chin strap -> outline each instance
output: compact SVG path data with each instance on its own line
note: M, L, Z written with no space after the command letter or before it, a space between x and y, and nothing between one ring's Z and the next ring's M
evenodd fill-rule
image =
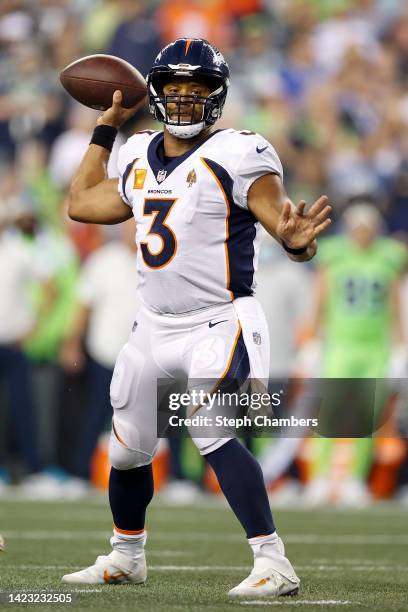
M192 138L198 135L205 127L205 121L200 122L195 124L179 125L175 125L166 123L166 127L169 133L174 136L181 139L187 139Z

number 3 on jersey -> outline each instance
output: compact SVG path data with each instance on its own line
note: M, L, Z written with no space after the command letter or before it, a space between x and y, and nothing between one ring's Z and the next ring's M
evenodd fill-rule
M176 237L172 230L166 224L166 220L177 199L145 199L143 216L150 216L154 215L150 229L147 235L154 235L160 237L162 244L161 250L155 253L151 251L147 241L141 241L140 246L143 259L147 266L157 269L164 267L172 260L176 253L177 247L177 242Z

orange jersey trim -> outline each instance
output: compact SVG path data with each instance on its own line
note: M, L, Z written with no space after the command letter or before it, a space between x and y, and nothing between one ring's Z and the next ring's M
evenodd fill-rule
M119 435L116 429L113 418L112 419L112 428L115 436L121 445L125 447L126 448L128 448L124 441L123 440Z
M238 329L234 342L232 350L231 350L229 358L228 363L223 373L217 382L217 386L224 379L228 373L233 357L242 329L241 326L239 319L238 321Z
M126 195L126 186L130 176L131 178L136 165L140 158L136 158L133 162L133 163L130 170L125 182L123 185L123 191L126 198L127 199L128 199ZM133 189L135 188L133 184ZM128 200L129 202L130 204L130 200Z
M206 162L204 158L200 158L202 162L212 175L217 183L223 195L227 210L225 236L224 244L226 264L227 280L227 289L230 294L231 301L233 301L234 297L233 293L230 289L230 269L227 242L229 238L229 226L230 208L227 196L223 187L221 183L216 175L211 168Z
M227 365L222 374L213 387L209 392L211 394L215 393L220 385L223 379L227 376L236 348L242 329L241 325L238 319L238 330L234 342L232 349L230 353ZM190 416L194 416L201 407L202 409L202 405L198 405L193 411Z
M121 534L126 535L138 535L142 534L145 530L144 528L140 530L124 530L119 528L113 523L114 530Z

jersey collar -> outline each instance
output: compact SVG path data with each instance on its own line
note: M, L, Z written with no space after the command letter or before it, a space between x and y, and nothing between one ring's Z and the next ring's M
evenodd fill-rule
M160 184L182 163L187 159L198 149L213 136L221 131L221 129L212 132L204 139L200 141L185 153L179 156L172 158L166 163L164 159L164 149L163 145L164 139L164 135L162 131L152 139L148 147L147 154L147 159L158 184Z

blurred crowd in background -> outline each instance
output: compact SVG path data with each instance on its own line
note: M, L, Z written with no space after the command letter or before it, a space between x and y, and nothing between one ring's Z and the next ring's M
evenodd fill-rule
M66 217L66 195L72 175L86 149L98 114L72 101L59 83L58 72L69 63L91 53L109 53L126 59L146 75L160 48L179 36L204 37L221 49L231 68L231 85L224 113L217 126L254 130L270 140L279 153L285 172L285 186L292 200L312 202L325 192L334 204L334 239L344 230L352 241L357 222L371 228L373 241L388 239L378 247L386 262L387 286L373 284L372 289L388 306L398 284L398 313L387 306L382 325L390 328L390 338L398 326L395 351L389 339L379 339L385 360L391 362L397 351L403 363L408 317L408 285L404 278L408 235L408 11L399 0L174 0L1 0L0 15L0 494L17 482L25 495L78 496L89 492L89 484L105 486L106 447L99 434L108 430L111 412L108 390L116 355L127 338L137 311L133 220L120 227L106 228L77 224ZM314 341L324 329L326 319L314 317L319 281L314 265L299 265L289 262L282 250L266 236L260 258L259 295L270 325L273 376L325 374L310 365L316 357ZM357 468L345 499L351 504L393 495L408 496L408 474L405 424L398 417L381 444L372 444L363 451L365 468ZM254 449L261 456L272 492L285 489L288 500L304 493L312 477L310 449L299 440L264 441ZM214 492L218 488L187 442L174 441L160 452L156 467L158 484L169 478L181 484L175 496L181 499L193 479L193 496L204 487ZM109 165L110 176L115 176L115 160L118 148L128 135L139 129L162 129L145 110L137 114L118 137ZM326 490L329 474L318 473L309 492L310 501L336 501L336 492ZM352 441L332 453L334 473L351 472ZM357 367L346 376L388 376L386 367L367 374ZM375 340L361 336L362 353L375 351ZM353 223L342 225L342 214L354 206ZM349 303L354 303L354 284L347 285ZM323 257L318 263L330 270L332 259ZM327 449L316 454L328 466ZM341 261L344 253L338 246L336 261ZM379 213L376 217L369 213L370 205Z

